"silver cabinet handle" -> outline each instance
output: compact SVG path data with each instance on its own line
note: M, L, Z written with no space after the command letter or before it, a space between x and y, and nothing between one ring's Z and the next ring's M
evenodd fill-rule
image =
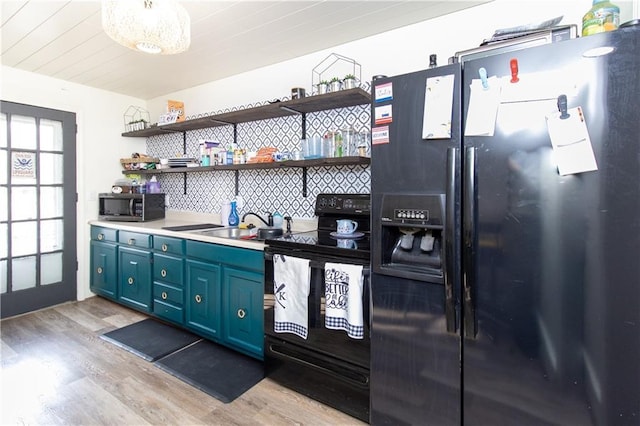
M166 292L163 291L161 294L161 298L164 300L166 300L168 296Z
M133 277L129 277L127 281L129 285L133 285L134 281L134 278Z
M161 275L163 278L167 276L167 271L164 269L161 270Z
M202 301L202 297L200 295L196 295L195 297L195 301L198 303L201 303Z
M135 239L129 239L128 242L129 245L134 245L135 243Z
M97 268L97 273L100 274L104 273L103 272L103 269L100 267Z
M166 244L162 244L161 249L163 252L167 252L168 250L168 245Z
M97 239L99 240L103 240L104 239L104 235L101 233L97 235Z
M240 308L239 310L238 308L237 314L238 318L243 319L246 315L246 313L244 309Z

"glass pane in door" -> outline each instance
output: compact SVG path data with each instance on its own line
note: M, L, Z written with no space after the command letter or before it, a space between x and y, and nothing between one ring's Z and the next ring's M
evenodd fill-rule
M12 220L16 221L20 220L37 219L37 194L36 187L23 187L13 186L11 193L11 201L12 209L11 207Z
M62 122L43 119L40 122L40 149L47 151L63 151L63 141Z
M33 221L13 223L11 227L12 234L11 239L12 254L14 257L32 254L35 254L37 249L37 222Z
M40 222L41 229L40 234L40 251L44 253L63 249L63 220L44 220Z
M8 180L8 166L5 170L5 168L7 164L7 150L3 149L0 149L0 163L2 166L0 169L0 184L7 184Z
M62 253L50 253L52 254L41 255L41 284L45 285L58 283L62 281Z
M22 290L35 287L36 283L36 259L35 255L30 257L13 259L12 262L12 291Z
M6 258L8 255L8 227L6 223L0 223L0 258Z
M6 114L2 113L1 115L0 113L0 148L6 148L7 146L7 119Z
M7 292L7 261L5 260L0 260L0 293L4 294L5 293Z
M37 148L36 129L36 119L33 117L14 115L11 118L10 132L11 130L11 147L14 149L29 149L34 150Z
M40 194L41 199L46 201L41 203L40 208L40 218L44 219L57 217L61 217L63 214L63 187L41 187Z
M61 184L63 181L63 154L45 153L40 153L40 184Z
M6 187L0 187L0 221L4 221L3 222L8 220L8 192Z

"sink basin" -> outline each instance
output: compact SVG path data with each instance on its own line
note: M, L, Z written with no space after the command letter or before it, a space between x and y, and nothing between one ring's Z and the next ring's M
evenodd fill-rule
M224 238L237 239L250 238L251 234L249 229L231 228L220 228L216 229L211 229L196 231L191 232L201 235L207 236Z

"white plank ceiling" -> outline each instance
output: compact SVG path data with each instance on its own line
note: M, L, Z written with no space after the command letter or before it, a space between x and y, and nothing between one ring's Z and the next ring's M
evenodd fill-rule
M112 41L101 29L101 6L99 1L61 0L1 0L1 61L4 65L143 99L151 99L162 95L307 54L470 7L487 1L432 1L416 0L394 1L346 1L342 0L304 1L182 1L191 18L192 34L191 48L186 52L178 55L156 56L135 52Z

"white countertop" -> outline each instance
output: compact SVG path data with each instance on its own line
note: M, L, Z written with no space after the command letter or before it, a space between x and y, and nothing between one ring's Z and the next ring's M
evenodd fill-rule
M202 235L191 231L172 231L161 228L166 227L192 225L205 223L220 224L221 222L218 214L203 214L191 212L179 211L168 211L164 219L156 220L145 222L126 222L95 220L90 220L88 224L103 227L135 232L139 232L166 236L218 244L261 251L267 246L261 241L225 238ZM317 220L311 219L293 218L292 227L295 232L302 232L317 229ZM260 222L253 222L257 226L261 226Z

